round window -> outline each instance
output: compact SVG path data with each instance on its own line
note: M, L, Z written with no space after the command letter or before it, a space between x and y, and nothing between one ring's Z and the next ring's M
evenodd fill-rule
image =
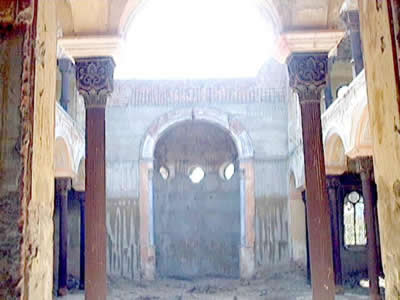
M350 195L349 193L347 197L350 202L354 204L358 202L360 199L360 194L358 192L354 191L350 193Z
M169 171L166 167L162 166L161 168L160 166L159 172L161 176L164 180L167 180L169 177Z
M192 182L196 184L201 182L203 179L205 175L205 174L202 168L200 167L194 167L190 172L189 177Z
M223 175L224 175L225 180L230 180L233 176L235 172L235 167L233 163L231 163L229 164L225 167Z

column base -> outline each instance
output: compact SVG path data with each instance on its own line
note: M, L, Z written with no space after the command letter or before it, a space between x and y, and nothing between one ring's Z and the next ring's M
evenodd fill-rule
M251 279L254 277L255 273L255 257L254 248L252 247L241 247L240 250L240 278L243 279Z
M155 276L156 272L155 264L156 260L155 255L155 248L154 246L150 246L148 247L142 247L142 275L143 279L148 280L155 280Z

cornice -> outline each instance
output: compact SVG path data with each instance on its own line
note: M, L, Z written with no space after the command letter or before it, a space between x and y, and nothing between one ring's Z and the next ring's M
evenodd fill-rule
M281 63L285 63L290 56L295 53L319 53L324 52L328 53L337 46L342 39L345 35L345 32L342 30L306 30L302 31L296 31L286 32L282 33L278 39L278 43L275 54L275 58Z

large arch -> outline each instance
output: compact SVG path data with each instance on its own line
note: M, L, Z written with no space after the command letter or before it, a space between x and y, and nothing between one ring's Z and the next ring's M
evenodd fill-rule
M140 194L139 198L140 214L141 265L144 278L151 280L155 278L156 270L156 263L154 239L154 219L153 196L153 166L155 147L159 139L168 130L184 122L193 121L207 122L223 129L231 136L237 149L240 173L240 221L241 227L240 266L240 278L250 278L254 275L255 269L255 256L254 252L255 242L255 206L254 151L252 140L240 122L232 118L227 114L219 110L207 108L195 108L172 111L166 114L154 121L147 131L141 146L139 171L140 181Z

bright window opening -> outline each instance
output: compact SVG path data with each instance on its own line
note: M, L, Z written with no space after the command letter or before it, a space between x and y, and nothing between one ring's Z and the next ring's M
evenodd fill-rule
M167 180L169 177L169 172L167 168L163 166L161 168L160 166L159 172L161 176L164 180Z
M205 174L202 168L200 167L196 167L192 169L189 175L190 180L194 183L196 184L201 182L203 179L205 175Z
M230 180L233 176L235 172L235 168L233 163L228 164L225 168L224 172L224 176L225 180Z
M359 246L364 246L367 244L366 231L366 226L364 216L364 200L362 196L356 190L346 195L344 202L344 215L344 241L346 247Z
M273 28L269 19L262 14L256 0L147 0L134 17L129 26L125 44L117 61L116 78L147 79L193 79L216 78L255 77L260 68L271 55L275 44Z

